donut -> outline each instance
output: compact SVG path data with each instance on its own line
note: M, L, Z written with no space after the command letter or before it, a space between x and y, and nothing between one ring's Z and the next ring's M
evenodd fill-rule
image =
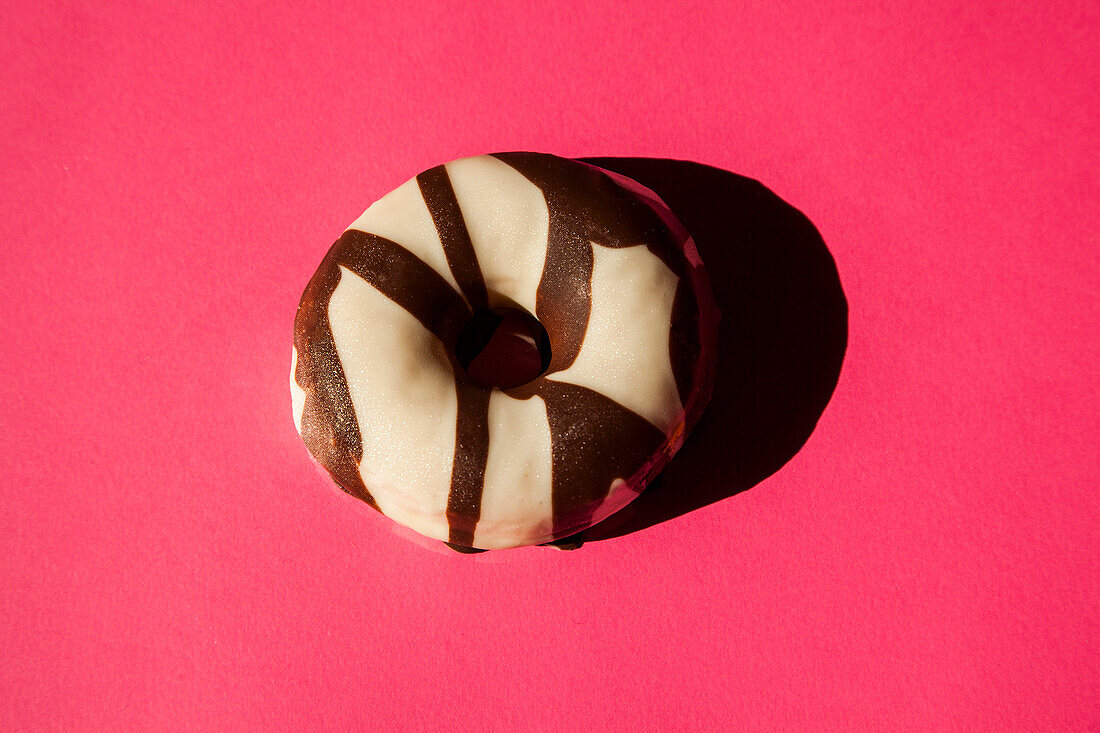
M304 290L295 318L291 378L294 423L310 454L342 489L398 523L457 548L497 549L549 543L578 533L629 504L666 465L700 415L709 397L714 371L717 312L704 268L689 234L658 196L634 181L580 161L540 153L514 152L464 158L424 171L372 204L335 242Z

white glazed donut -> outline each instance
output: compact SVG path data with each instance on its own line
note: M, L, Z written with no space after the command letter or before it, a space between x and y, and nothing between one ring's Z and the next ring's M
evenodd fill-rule
M336 242L305 290L296 319L291 383L295 423L309 450L341 488L416 532L461 547L492 549L543 543L577 533L628 504L678 448L709 395L717 317L702 264L687 233L657 196L635 182L581 162L533 153L507 153L462 159L426 171L375 202ZM477 380L460 354L463 335L479 314L511 312L534 318L546 329L539 375L523 384L489 386Z

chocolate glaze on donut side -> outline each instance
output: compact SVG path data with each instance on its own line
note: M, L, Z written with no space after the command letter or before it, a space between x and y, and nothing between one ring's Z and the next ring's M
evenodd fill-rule
M349 228L335 243L303 293L294 328L295 361L292 377L299 431L308 449L342 489L386 514L361 471L365 442L386 437L363 434L330 318L331 299L344 276L356 276L412 316L436 340L453 376L455 408L454 440L446 502L446 542L465 547L535 544L569 536L625 506L672 457L709 398L717 317L706 276L689 236L656 196L632 181L581 162L536 153L502 153L491 157L515 170L541 192L548 216L544 258L533 303L534 315L544 327L550 343L549 368L531 382L501 391L470 378L455 355L459 334L474 315L499 304L500 299L488 283L448 168L464 161L431 168L414 179L446 260L430 264L398 242L374 233ZM667 355L674 393L642 415L595 389L566 380L590 333L596 246L613 250L644 247L677 278L668 316ZM499 538L477 542L490 450L490 401L495 392L517 401L542 400L549 432L549 526L533 530L514 543ZM416 505L409 512L427 511Z

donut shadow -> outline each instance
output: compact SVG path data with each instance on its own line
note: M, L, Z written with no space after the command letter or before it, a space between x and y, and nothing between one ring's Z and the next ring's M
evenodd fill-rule
M835 390L847 346L848 306L835 263L820 234L808 218L757 181L720 169L688 161L644 158L584 158L587 162L632 178L660 195L691 233L709 273L721 314L717 379L710 404L689 439L660 477L626 508L576 536L557 542L572 549L583 542L611 539L649 528L748 490L781 469L806 443Z

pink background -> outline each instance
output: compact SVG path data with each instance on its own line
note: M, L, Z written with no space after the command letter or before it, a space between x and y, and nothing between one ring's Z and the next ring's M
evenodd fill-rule
M1095 2L953 3L671 3L320 3L285 12L225 3L7 2L0 40L0 175L2 179L0 404L4 405L0 524L0 728L338 729L507 731L774 728L1094 728L1100 726L1098 420L1098 11ZM291 324L299 293L329 244L372 200L424 167L467 154L511 149L696 160L758 179L813 220L836 260L850 310L848 350L836 392L808 443L784 468L749 491L653 527L567 553L534 548L473 558L429 551L332 488L314 471L292 427L287 380Z

